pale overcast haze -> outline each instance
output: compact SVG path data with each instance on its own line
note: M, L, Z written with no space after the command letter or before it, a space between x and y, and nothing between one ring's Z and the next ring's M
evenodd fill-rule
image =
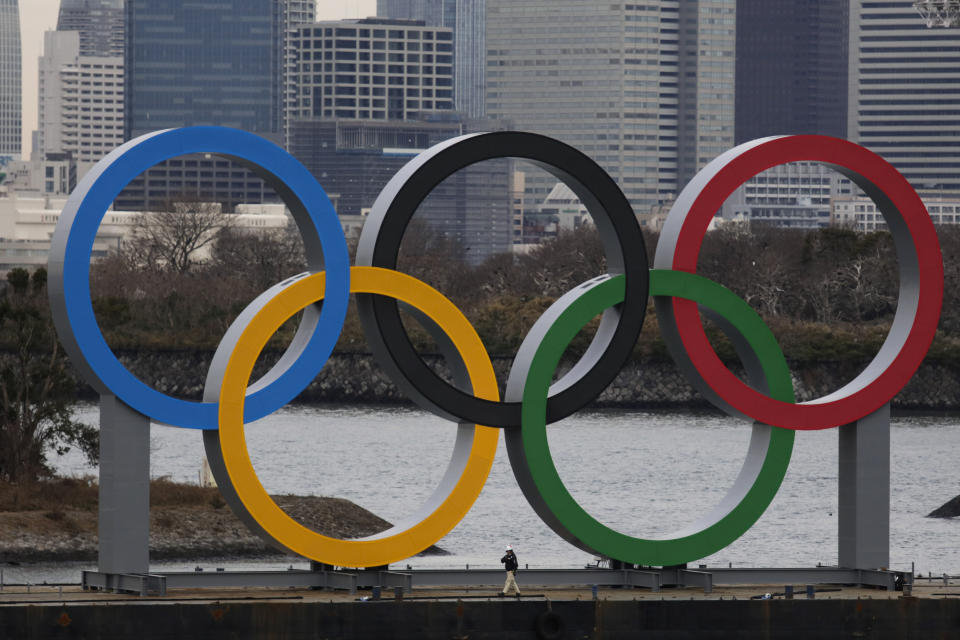
M31 135L37 124L37 105L38 59L42 52L43 33L51 28L55 30L60 0L20 0L22 55L23 72L22 78L23 111L22 128L23 156L27 158L31 148ZM317 12L318 19L361 18L376 15L376 0L319 0Z

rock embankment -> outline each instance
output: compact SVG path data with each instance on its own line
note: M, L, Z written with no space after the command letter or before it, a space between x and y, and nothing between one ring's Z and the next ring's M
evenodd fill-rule
M204 504L151 506L150 560L164 560L236 557L250 558L275 556L279 553L250 531L220 499ZM96 560L98 546L96 509L64 509L0 512L0 563ZM374 534L389 527L390 523L346 499L322 497L285 495L273 497L278 505L300 523L326 535L342 538L355 538ZM446 553L434 545L424 553Z
M609 386L594 402L593 407L648 408L707 407L708 403L690 384L672 361L667 360L629 361ZM410 399L392 384L370 354L337 353L333 355L316 378L298 397L299 402L407 403ZM144 350L119 352L118 357L139 379L160 392L195 399L200 399L211 356L210 352L183 350ZM933 360L928 358L904 389L891 402L895 410L952 411L960 409L960 364ZM868 362L842 359L790 364L798 402L820 397L840 388L859 374ZM493 364L500 382L507 380L512 358L493 357ZM267 357L258 363L254 378L265 372L271 360ZM423 356L427 363L442 370L442 359L435 356Z

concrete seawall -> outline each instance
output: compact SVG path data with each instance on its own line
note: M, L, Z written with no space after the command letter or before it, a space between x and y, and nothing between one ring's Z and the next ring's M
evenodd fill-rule
M764 638L773 640L855 638L911 640L960 637L960 601L953 599L898 598L889 600L651 601L537 601L523 602L501 601L393 601L334 603L312 602L126 602L122 604L77 604L0 606L0 638L31 640L66 638L216 640L251 638L357 640L388 638L399 640L510 640L554 638L608 640L631 638L658 639Z
M629 362L594 404L598 407L695 408L708 406L697 391L688 383L671 361ZM410 402L389 380L369 354L335 354L314 381L297 399L302 402L405 403ZM159 391L185 398L200 399L212 352L195 350L139 351L118 352L119 359L143 381ZM894 398L893 409L928 411L960 411L960 364L928 362L922 365L905 389ZM822 362L814 363L791 363L798 400L808 400L837 390L856 376L866 363L852 361ZM494 367L501 384L507 379L512 358L494 357ZM262 361L255 372L255 378L266 370ZM442 368L438 358L427 356L428 361ZM87 389L87 397L93 397L93 392Z

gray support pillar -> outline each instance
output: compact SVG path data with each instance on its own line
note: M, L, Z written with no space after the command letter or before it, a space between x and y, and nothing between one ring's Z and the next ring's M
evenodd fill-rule
M150 422L148 418L130 408L112 395L102 395L100 401L100 474L99 497L99 572L114 574L147 573L149 568L149 446Z
M854 423L840 426L839 431L839 526L838 535L840 567L862 569L884 568L889 567L890 507L890 403Z

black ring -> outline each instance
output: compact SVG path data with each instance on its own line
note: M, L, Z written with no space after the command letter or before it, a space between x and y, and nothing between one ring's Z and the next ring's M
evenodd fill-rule
M465 135L440 143L416 156L391 179L376 199L360 236L355 264L395 270L402 237L418 206L440 182L461 168L484 160L513 157L530 161L570 186L591 214L603 244L609 273L626 275L624 304L607 311L589 349L570 373L552 387L547 406L547 422L563 419L595 399L613 380L629 357L643 325L648 295L648 262L643 238L632 207L613 179L594 161L576 149L557 140L529 132L503 131ZM359 314L370 348L394 383L425 409L456 420L498 427L519 427L521 422L521 403L484 401L451 385L435 374L419 357L403 327L396 300L373 294L356 295Z

